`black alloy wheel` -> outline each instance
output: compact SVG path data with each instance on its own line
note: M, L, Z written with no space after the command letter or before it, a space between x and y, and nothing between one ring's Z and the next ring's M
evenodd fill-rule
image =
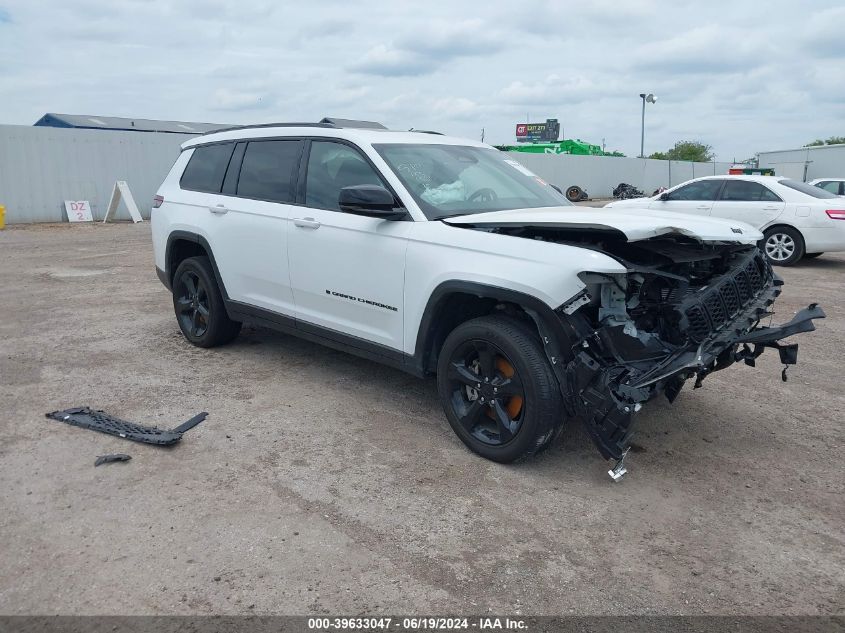
M174 300L180 327L185 332L191 337L200 338L207 332L210 312L208 291L196 272L187 269L176 281L174 288Z
M509 463L546 449L562 428L564 417L560 388L536 330L530 323L506 315L490 315L472 319L459 325L448 335L439 352L437 371L438 393L448 421L458 437L468 448L486 458L501 463Z
M458 347L453 353L448 366L448 376L451 404L460 423L469 434L482 443L494 446L506 444L514 439L521 429L525 395L521 379L516 373L513 365L502 350L489 341L475 339L467 341Z
M217 284L211 263L208 257L198 256L185 259L179 264L174 275L172 284L174 309L180 329L187 340L197 346L206 348L228 343L237 336L241 328L241 323L230 319L227 313L222 294Z

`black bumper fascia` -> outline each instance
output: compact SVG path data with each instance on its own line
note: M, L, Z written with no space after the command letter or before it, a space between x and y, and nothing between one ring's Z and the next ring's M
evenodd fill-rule
M164 286L169 290L171 290L171 285L170 280L166 272L158 267L156 267L156 273L159 279Z

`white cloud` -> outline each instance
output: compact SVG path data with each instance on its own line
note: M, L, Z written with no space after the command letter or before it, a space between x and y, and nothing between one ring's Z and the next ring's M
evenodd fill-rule
M595 0L578 4L553 0L488 0L484 4L431 0L424 5L368 0L353 3L325 0L306 5L268 0L155 0L75 0L71 4L54 0L0 0L0 59L4 96L0 103L0 123L31 124L47 111L234 123L274 120L316 120L326 115L377 120L397 129L430 129L477 138L482 126L491 142L512 142L515 122L558 117L568 137L578 137L635 155L639 150L640 92L655 92L660 98L646 116L646 148L666 149L680 139L698 139L714 146L718 155L744 157L761 150L798 145L818 137L842 134L841 122L845 117L845 78L841 71L841 24L845 23L845 10L839 0L817 0L811 4L771 0L764 5L731 1Z

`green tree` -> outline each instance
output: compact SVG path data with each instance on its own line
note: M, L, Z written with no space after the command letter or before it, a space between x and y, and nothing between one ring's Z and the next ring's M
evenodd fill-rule
M804 145L804 147L813 147L827 145L841 144L845 144L845 137L839 136L832 136L825 140L817 139L811 142Z
M673 147L665 152L655 152L649 158L664 160L690 161L699 162L708 162L713 160L715 155L713 154L711 146L697 141L677 141Z

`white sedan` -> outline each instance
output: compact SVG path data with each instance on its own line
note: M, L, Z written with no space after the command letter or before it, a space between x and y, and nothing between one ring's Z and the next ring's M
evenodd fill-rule
M770 262L777 265L791 266L803 257L816 257L824 252L845 251L845 199L826 190L806 183L775 176L724 175L700 178L683 183L653 197L614 201L604 206L616 209L646 209L727 218L744 222L757 228L764 234L763 247Z

